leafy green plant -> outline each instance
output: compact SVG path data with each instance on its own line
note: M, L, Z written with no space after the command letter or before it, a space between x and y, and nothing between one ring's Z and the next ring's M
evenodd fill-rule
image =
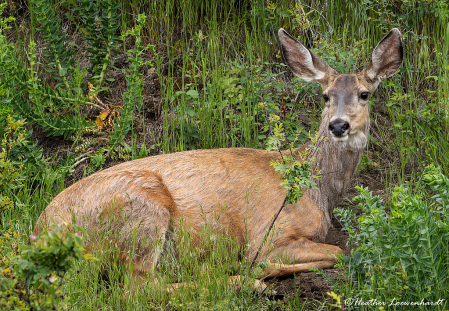
M30 235L31 245L21 244L18 255L14 256L7 262L3 261L0 274L0 305L3 310L52 310L65 309L69 306L67 298L60 289L64 281L65 274L73 265L73 260L90 259L96 259L88 254L83 254L84 250L82 246L83 240L81 229L75 225L69 225L64 231L58 226L53 232L43 233L38 237ZM18 239L9 231L2 235L2 239Z
M117 43L122 39L115 34L120 24L116 22L119 16L117 12L119 4L112 1L101 1L97 2L81 1L77 11L84 22L84 38L90 46L91 66L88 70L92 75L91 79L96 85L87 97L82 90L82 83L87 72L81 69L78 63L75 67L73 49L68 42L61 26L61 21L53 6L48 1L34 0L33 5L33 12L40 26L37 30L41 31L46 48L43 54L45 62L41 64L37 62L37 54L35 41L30 40L27 56L27 62L23 62L21 57L12 44L8 43L3 32L9 19L2 22L2 37L0 41L0 61L2 73L2 87L5 96L1 101L12 106L24 117L35 122L47 131L48 135L70 137L75 133L79 135L86 131L94 131L94 124L81 115L79 106L88 105L104 110L105 106L88 100L103 90L102 85L106 74L110 68L112 53L117 51ZM50 78L43 78L39 67L44 67L50 74Z
M5 307L5 305L14 306L18 309L23 308L24 304L18 297L14 297L10 298L6 296L7 292L4 291L11 290L13 287L9 288L3 284L5 277L11 276L12 271L11 268L13 265L12 261L18 252L18 244L22 237L19 233L13 230L13 223L3 223L0 233L0 280L2 280L2 284L0 284L0 306Z
M284 81L280 78L285 72L285 64L281 64L265 62L261 63L257 61L251 68L255 77L256 83L255 89L259 91L259 96L263 98L263 102L259 102L257 119L262 124L258 138L264 141L270 134L270 116L276 115L282 118L282 126L285 128L286 140L281 148L288 148L288 141L295 141L294 146L305 143L309 138L309 134L304 129L303 125L298 120L298 115L296 110L297 106L296 100L293 100L289 91L290 83ZM316 84L304 84L296 80L295 83L300 85L297 90L298 95L310 91L310 87L316 87Z
M100 154L101 155L96 155L91 158L91 164L92 164L94 168L101 168L105 162L105 160L106 160L104 156Z
M49 1L41 0L32 0L31 2L33 6L32 8L33 12L41 26L36 29L41 32L46 45L46 52L42 53L48 59L46 71L51 73L53 79L57 80L59 83L55 86L56 90L59 87L64 86L67 93L67 97L71 97L71 88L69 84L68 78L71 74L70 70L73 70L74 62L73 51L69 46L64 33L61 28L61 21L56 12Z
M8 198L7 194L22 186L23 179L21 174L24 164L11 157L11 155L16 148L25 142L25 133L23 127L25 123L23 120L19 121L14 120L11 116L11 112L0 108L0 125L2 126L0 133L2 134L0 144L0 211L8 209L14 205L10 194Z
M433 192L432 198L427 191L419 195L402 186L396 187L392 196L391 215L387 213L380 197L374 196L365 188L357 187L360 194L352 200L359 203L362 213L359 217L345 215L346 222L357 218L355 227L350 223L346 223L351 239L356 241L358 248L353 252L352 256L343 258L347 265L347 270L352 286L356 287L357 291L347 290L346 297L361 298L366 301L375 298L381 301L390 301L394 299L404 301L435 301L448 295L449 281L448 267L449 263L449 234L448 202L449 180L441 173L440 169L430 164L426 169L421 179ZM443 311L447 305L446 301L439 307ZM341 210L336 210L339 215L346 214Z
M103 168L103 166L106 161L106 159L103 153L105 150L104 148L100 148L96 154L90 157L90 162L87 168L85 168L84 173L84 177L88 176ZM87 160L88 156L86 154L86 157L80 160Z
M141 31L147 16L140 14L137 20L137 24L134 29L129 30L124 34L122 38L131 37L135 39L135 47L127 51L128 56L130 60L130 72L126 75L127 87L127 92L123 94L123 99L124 105L120 112L121 117L114 126L114 131L110 134L111 138L109 141L111 148L121 143L126 135L132 128L132 122L134 118L134 114L135 110L140 111L143 104L143 81L139 71L142 65L152 66L152 62L143 62L142 54L148 51L154 51L154 46L149 44L145 46L142 45Z
M43 54L51 58L49 71L58 82L53 88L47 83L42 83L39 74L39 65L36 60L36 44L30 40L27 63L23 62L22 57L12 44L7 41L4 31L9 28L5 22L13 20L9 18L2 19L0 31L0 53L1 87L3 95L1 99L2 104L14 107L22 116L37 123L51 135L68 137L74 133L89 127L90 123L78 115L68 114L67 108L74 108L75 114L80 104L89 104L84 101L83 96L79 91L72 92L72 90L79 90L80 86L69 84L70 75L80 75L80 70L68 70L73 62L70 53L61 52L67 50L64 40L60 39L60 25L52 8L47 8L45 3L39 1L38 12L43 18L39 20L45 24L41 28L48 43L48 52ZM7 4L1 4L0 11L1 13ZM80 78L74 80L79 82Z
M271 164L277 172L281 173L283 186L288 191L285 204L294 204L299 201L303 194L303 189L316 189L316 185L313 181L313 179L319 178L319 172L316 172L312 165L314 159L313 155L318 147L321 140L319 137L314 137L311 142L309 147L303 153L295 154L291 151L294 146L294 141L290 143L290 149L287 155L283 154L280 149L286 142L285 131L283 127L283 123L279 122L279 116L274 116L271 123L274 127L272 136L267 139L267 151L279 151L281 155L279 160L272 163Z
M181 105L177 107L174 107L173 112L180 117L179 120L179 124L174 131L179 132L178 138L181 148L187 150L192 150L197 149L197 145L200 140L200 122L198 119L198 114L195 108L201 106L200 96L199 92L195 89L191 89L187 91L179 91L175 93L175 97L177 97L185 103L185 105Z
M110 67L113 53L118 51L118 44L124 39L116 35L117 29L121 26L118 22L120 18L119 9L121 3L111 0L94 1L84 0L77 1L79 6L73 11L78 13L83 22L80 28L84 35L84 39L90 47L86 49L90 54L90 60L91 66L88 70L91 74L91 80L98 91L103 85L103 81L111 82L115 79L109 78L105 80L105 76Z

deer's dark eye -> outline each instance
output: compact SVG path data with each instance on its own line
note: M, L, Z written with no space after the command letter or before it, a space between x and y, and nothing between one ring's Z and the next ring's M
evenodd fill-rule
M327 95L323 94L322 97L326 103L327 102L329 101L329 97Z
M369 93L367 92L363 92L360 94L360 98L363 100L367 100L369 96Z

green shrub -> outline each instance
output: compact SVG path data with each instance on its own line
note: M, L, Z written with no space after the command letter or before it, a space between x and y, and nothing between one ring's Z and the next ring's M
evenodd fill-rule
M127 87L127 91L123 95L124 108L120 110L121 117L114 126L114 131L111 132L111 138L108 143L113 147L122 142L128 132L133 129L132 122L134 118L134 112L136 108L140 113L143 103L143 80L139 71L143 65L152 65L152 62L144 62L142 56L147 51L154 51L154 46L149 44L145 46L142 45L141 31L145 23L146 17L145 15L138 15L137 24L133 29L126 32L122 38L131 37L135 40L135 47L127 51L130 62L129 71L126 75Z
M37 143L31 143L30 140L32 132L31 130L27 132L25 128L26 122L13 113L12 109L6 106L0 106L0 201L0 212L8 209L12 207L14 203L12 198L22 189L26 180L30 181L32 179L40 178L45 171L45 167L44 163L45 159L42 155L42 149L37 149Z
M113 78L105 79L105 75L111 67L112 53L118 51L118 45L123 39L115 34L120 25L119 21L120 17L118 10L121 3L111 0L94 1L86 0L77 0L78 7L74 11L78 13L83 22L79 28L82 30L84 39L89 46L87 50L90 54L90 60L91 66L88 70L92 75L90 79L98 90L103 85L103 81L111 82L115 80Z
M91 66L86 71L81 69L75 62L73 51L62 28L60 19L54 7L48 1L32 0L32 6L34 15L40 26L36 29L41 32L45 49L43 54L43 64L37 61L37 48L35 43L31 38L26 57L22 57L13 44L7 41L4 30L10 28L5 24L14 19L10 18L2 19L0 26L0 84L3 97L0 103L14 107L18 113L29 120L35 122L46 131L48 135L70 137L74 134L90 133L96 131L94 123L86 119L80 112L80 107L84 105L92 106L109 112L109 108L103 104L97 104L93 99L98 93L108 88L102 87L105 81L110 82L114 80L105 77L111 66L113 52L117 52L118 44L122 39L115 34L120 24L117 22L120 17L117 12L119 4L112 1L79 1L79 7L75 10L83 22L82 32L87 43ZM118 117L119 123L126 123L119 132L113 131L111 135L114 142L118 140L117 136L123 138L121 133L128 129L129 120L136 105L142 104L142 99L135 96L142 92L132 79L140 79L137 72L140 67L134 68L136 61L141 61L139 57L144 49L141 45L130 51L131 65L131 73L127 78L129 92L124 95L125 108L123 112L125 116L123 121ZM86 95L82 88L87 71L92 74L90 78L94 85ZM50 75L44 77L40 74L42 66ZM0 8L1 13L7 4L2 4ZM144 83L140 82L140 89Z
M1 19L0 26L0 89L3 95L0 100L0 104L14 107L17 113L30 121L34 121L51 135L67 137L88 127L90 123L80 116L78 109L80 105L87 104L84 95L80 92L83 73L78 68L73 68L73 59L67 48L64 38L61 34L60 23L54 10L44 2L38 2L36 12L42 25L43 36L47 43L48 48L44 56L50 59L48 64L52 79L58 81L55 87L51 87L49 81L41 81L37 59L35 42L31 40L26 58L28 62L24 62L22 56L12 43L8 42L4 30L11 28L5 24L13 19L9 18ZM0 7L0 14L4 10L6 3L2 3Z
M5 256L0 262L0 306L2 310L50 310L67 309L69 297L65 296L60 289L66 273L73 265L73 260L90 259L96 259L88 254L83 254L83 237L79 227L70 224L64 231L59 226L52 232L44 232L38 237L30 235L31 245L21 244L18 252L8 251L9 256ZM11 230L2 233L0 238L3 255L6 247L3 242L17 242L18 234Z
M365 302L374 299L388 303L392 301L414 302L429 301L436 302L449 296L449 179L441 173L440 169L430 164L426 169L421 179L421 183L428 187L420 192L398 185L394 190L390 207L391 213L388 213L379 196L374 196L365 188L357 187L360 194L352 200L359 203L362 213L359 217L340 209L336 209L336 214L342 217L349 233L351 241L358 246L351 256L344 258L350 287L346 292L348 298L362 298ZM439 310L447 309L448 301L444 301ZM415 306L419 309L426 310L426 306Z
M21 172L23 168L24 164L12 158L12 156L18 147L25 143L25 133L23 127L25 123L24 121L16 121L11 117L11 113L8 109L0 107L0 132L1 136L0 147L0 212L10 208L13 206L13 202L10 197L5 195L21 187L23 179Z

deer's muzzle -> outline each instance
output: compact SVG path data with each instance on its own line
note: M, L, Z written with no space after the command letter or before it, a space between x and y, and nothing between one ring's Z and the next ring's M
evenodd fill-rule
M347 135L349 131L350 127L349 122L344 120L340 118L339 118L332 120L329 124L329 131L331 132L332 136L337 137L339 138Z

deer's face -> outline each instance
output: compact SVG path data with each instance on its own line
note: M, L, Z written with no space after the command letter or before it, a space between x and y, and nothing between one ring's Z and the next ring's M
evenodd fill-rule
M326 106L323 112L323 120L328 120L329 137L338 142L342 141L346 141L356 145L362 145L366 144L366 137L369 126L369 111L368 106L370 94L374 91L371 85L365 80L363 75L357 74L348 75L344 74L330 74L327 83L323 84L323 96Z
M329 136L336 142L342 142L340 146L355 149L362 149L366 144L366 137L369 126L368 104L370 95L374 92L380 81L394 74L401 67L403 56L403 49L400 31L394 28L382 39L373 51L370 62L366 69L361 72L353 74L340 74L319 57L304 46L282 29L278 33L281 51L285 61L294 74L303 80L318 82L322 87L326 106L323 112L323 122L329 122L323 125L328 126Z

